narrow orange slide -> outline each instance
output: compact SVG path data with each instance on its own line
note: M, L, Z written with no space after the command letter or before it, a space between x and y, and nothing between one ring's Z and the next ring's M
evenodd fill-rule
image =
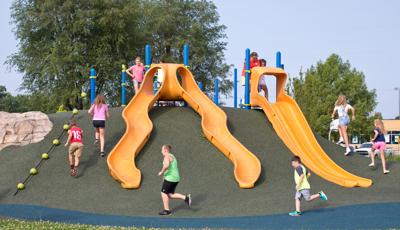
M157 100L185 100L202 118L201 125L204 133L208 140L213 144L231 160L234 166L234 176L236 180L241 188L252 188L259 177L261 172L261 164L257 157L253 154L234 138L227 127L227 115L207 97L198 87L191 72L181 64L161 64L157 65L153 65L146 74L140 90L125 108L122 115L126 123L126 132L108 156L107 161L110 173L113 177L120 182L122 187L131 189L140 187L141 175L140 170L136 167L135 158L148 140L152 131L153 125L148 115L148 112ZM160 67L164 73L164 81L157 93L153 94L153 77ZM177 72L182 80L182 85L178 82Z
M372 180L356 176L346 171L329 158L317 141L302 112L298 105L290 96L286 95L285 90L287 76L283 69L262 67L256 67L251 70L251 89L250 94L251 106L257 106L261 107L273 126L278 135L292 152L296 155L300 156L304 164L314 172L323 178L329 181L345 187L353 187L357 186L364 187L368 187L372 185ZM276 103L269 103L266 98L258 93L258 82L262 75L274 75L277 79L277 92Z

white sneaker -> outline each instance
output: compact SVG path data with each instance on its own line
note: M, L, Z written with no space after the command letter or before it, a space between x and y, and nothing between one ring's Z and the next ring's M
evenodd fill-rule
M351 149L348 147L347 146L346 151L344 154L346 156L350 154L351 153Z
M337 145L342 144L344 143L344 141L342 137L340 137L338 142L335 144L339 144Z

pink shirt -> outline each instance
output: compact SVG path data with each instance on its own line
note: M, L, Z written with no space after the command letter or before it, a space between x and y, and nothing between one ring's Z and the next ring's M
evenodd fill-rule
M105 104L101 104L96 106L94 103L90 109L89 108L89 113L93 114L93 120L106 120L106 115L108 111L108 106Z
M132 66L127 70L131 71L132 75L132 79L139 81L137 82L142 82L143 80L144 75L144 71L145 69L143 65L135 65L133 66Z

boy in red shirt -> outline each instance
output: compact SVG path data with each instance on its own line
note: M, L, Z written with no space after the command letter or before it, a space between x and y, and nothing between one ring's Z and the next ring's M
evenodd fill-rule
M253 67L257 67L260 66L260 61L259 61L257 52L252 52L250 55L250 71ZM244 63L244 66L242 72L242 79L241 82L243 87L245 84L245 77L246 63Z
M79 165L80 158L82 153L83 147L82 135L83 133L82 129L78 127L75 120L72 120L70 123L71 128L68 131L68 138L66 143L65 146L66 148L69 144L70 146L68 151L68 155L69 163L71 170L71 176L75 177L77 173L77 168Z

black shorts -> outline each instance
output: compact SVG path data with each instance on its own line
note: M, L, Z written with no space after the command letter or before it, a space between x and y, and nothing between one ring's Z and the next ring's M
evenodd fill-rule
M105 120L93 120L93 126L96 128L105 128Z
M179 182L171 182L164 179L162 187L161 192L167 194L174 194L175 192L175 190Z

